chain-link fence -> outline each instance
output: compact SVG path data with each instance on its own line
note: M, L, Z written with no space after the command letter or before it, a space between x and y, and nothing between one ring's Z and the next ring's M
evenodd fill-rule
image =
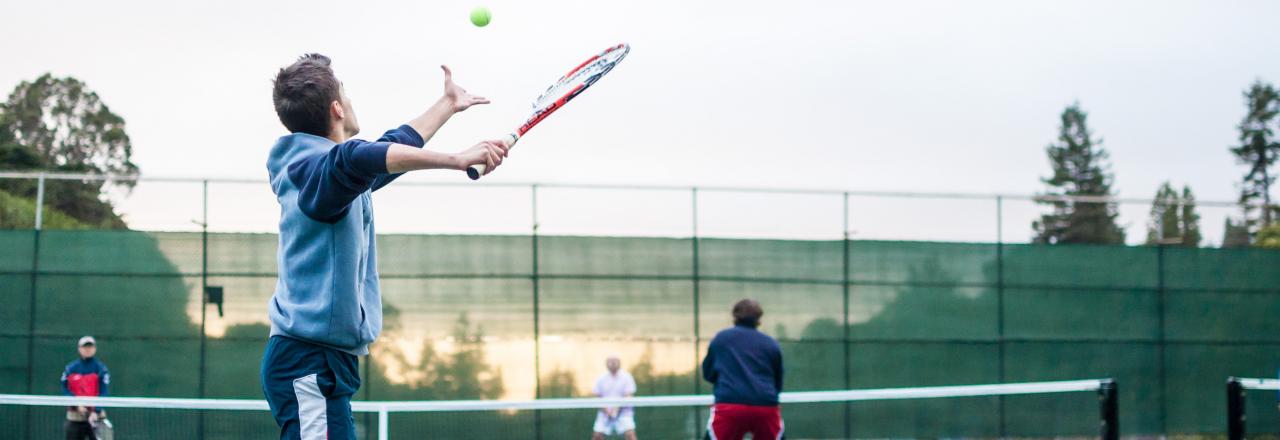
M1126 434L1223 432L1221 386L1227 376L1270 376L1276 369L1280 336L1280 251L1169 246L1038 245L1011 243L1010 235L1025 237L1031 221L1011 204L1038 213L1033 196L866 193L835 191L758 191L729 188L609 187L492 184L480 186L406 182L375 194L386 324L383 335L363 363L362 400L406 400L580 396L587 393L607 354L620 354L645 395L705 393L710 390L698 377L698 362L711 336L730 324L729 307L739 297L757 297L766 307L764 330L781 341L786 358L788 391L1015 382L1114 376L1123 385L1121 425ZM92 333L114 375L113 393L132 396L254 398L261 395L256 376L267 331L265 306L276 282L276 236L270 232L279 210L264 181L141 180L119 206L132 230L37 228L0 230L0 353L0 392L57 394L60 367L74 357L75 338ZM1025 396L932 402L897 402L865 407L836 404L800 405L786 413L788 431L805 438L1090 435L1096 432L1096 402ZM699 431L706 411L666 410L639 414L650 435L675 438ZM406 416L391 425L407 432L456 432L461 438L488 424L482 416L420 421ZM1280 432L1280 419L1265 401L1252 400L1252 432ZM531 415L527 432L551 439L580 434L554 431ZM5 425L28 426L24 414L0 408ZM1239 211L1232 203L1200 202L1201 207ZM1105 200L1125 207L1150 201Z

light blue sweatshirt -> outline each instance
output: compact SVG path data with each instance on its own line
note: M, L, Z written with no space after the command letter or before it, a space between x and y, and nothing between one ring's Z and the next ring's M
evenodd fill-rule
M376 142L353 140L338 144L326 138L303 133L294 133L279 138L271 150L267 165L271 185L281 208L278 260L278 283L269 304L271 336L281 335L314 343L357 355L368 354L368 346L379 335L382 325L382 310L376 261L376 247L371 194L401 175L386 173L386 154L391 142L422 148L424 140L412 127L403 126L387 132Z

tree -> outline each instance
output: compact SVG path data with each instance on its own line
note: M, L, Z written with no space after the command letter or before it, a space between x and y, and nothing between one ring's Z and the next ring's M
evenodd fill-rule
M1254 246L1261 248L1280 249L1280 223L1278 223L1262 229L1258 233Z
M1222 245L1223 248L1233 248L1246 247L1250 245L1250 239L1247 227L1244 225L1243 221L1239 222L1234 221L1230 218L1225 219L1224 234Z
M138 168L131 160L132 149L123 118L115 114L82 82L74 78L58 78L46 73L33 81L20 83L0 107L0 169L29 170L107 174L137 174ZM123 223L103 193L111 186L132 187L132 181L120 181L109 183L105 181L59 181L46 184L45 199L46 207L51 207L87 224L102 227L124 227ZM25 198L34 197L36 189L33 181L0 181L0 190Z
M1181 219L1182 229L1182 245L1190 247L1198 247L1203 237L1200 231L1200 216L1196 209L1195 197L1189 185L1184 185L1181 203L1182 211Z
M1087 125L1087 115L1077 103L1066 108L1061 115L1061 123L1058 143L1048 145L1046 149L1053 172L1052 176L1041 180L1050 187L1045 196L1096 196L1107 197L1112 195L1111 187L1113 178L1107 163L1108 153L1100 146L1102 140L1095 141ZM1053 212L1044 215L1032 225L1036 233L1034 242L1047 244L1070 243L1124 244L1125 232L1115 223L1118 213L1114 203L1081 202L1060 200L1049 200L1040 202L1053 205Z
M1158 190L1152 205L1148 228L1146 243L1150 245L1176 243L1182 246L1193 247L1197 246L1202 238L1199 229L1199 215L1196 211L1194 196L1189 186L1184 186L1181 197L1169 182L1165 182Z
M1243 209L1243 225L1251 235L1273 223L1274 214L1270 196L1270 186L1275 180L1275 175L1270 170L1280 156L1280 146L1272 132L1271 124L1280 112L1280 96L1275 87L1258 80L1244 94L1247 112L1239 127L1239 136L1240 144L1230 149L1239 163L1249 168L1241 183L1241 194L1239 200ZM1258 204L1263 205L1259 210Z

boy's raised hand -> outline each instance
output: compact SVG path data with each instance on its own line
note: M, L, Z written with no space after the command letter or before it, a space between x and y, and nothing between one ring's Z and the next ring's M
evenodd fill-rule
M488 99L468 93L467 91L453 82L451 71L446 65L441 65L445 77L444 90L444 97L450 103L452 111L457 112L464 111L474 105L491 103Z

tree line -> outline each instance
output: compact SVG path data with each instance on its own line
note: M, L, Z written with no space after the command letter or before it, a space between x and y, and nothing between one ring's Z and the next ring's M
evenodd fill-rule
M82 81L71 77L59 78L49 74L18 84L0 108L0 170L45 171L108 174L136 174L139 168L131 161L132 147L123 118L111 111ZM1126 232L1117 222L1118 211L1116 202L1080 201L1071 197L1112 197L1115 177L1102 142L1088 127L1087 114L1077 102L1061 112L1058 139L1046 147L1052 174L1041 181L1048 187L1039 201L1050 209L1032 223L1035 244L1125 244ZM1238 142L1226 149L1246 171L1238 182L1240 213L1226 218L1222 247L1260 246L1280 248L1280 210L1272 200L1270 190L1278 172L1275 168L1280 149L1275 130L1280 127L1280 94L1274 85L1258 80L1243 93L1246 111L1238 127ZM47 183L44 201L47 221L60 228L122 228L127 227L107 196L108 189L130 189L133 182L61 181ZM1195 196L1189 185L1178 188L1166 181L1156 192L1149 216L1145 243L1197 247L1203 242ZM35 182L0 178L0 228L33 228Z
M1114 175L1101 140L1088 128L1087 113L1075 102L1061 113L1058 139L1046 147L1052 175L1041 179L1048 188L1038 200L1052 209L1033 222L1034 242L1044 244L1125 244L1125 230L1117 223L1118 211L1116 202L1088 199L1114 197ZM1222 247L1242 247L1251 246L1280 248L1280 209L1271 199L1270 188L1276 179L1276 162L1280 154L1280 144L1273 130L1280 127L1280 97L1275 86L1258 80L1243 93L1247 112L1238 126L1238 142L1226 149L1246 171L1238 183L1240 213L1227 217L1221 243ZM1153 200L1147 225L1146 244L1198 247L1203 240L1195 196L1188 184L1179 189L1167 180L1158 188Z

